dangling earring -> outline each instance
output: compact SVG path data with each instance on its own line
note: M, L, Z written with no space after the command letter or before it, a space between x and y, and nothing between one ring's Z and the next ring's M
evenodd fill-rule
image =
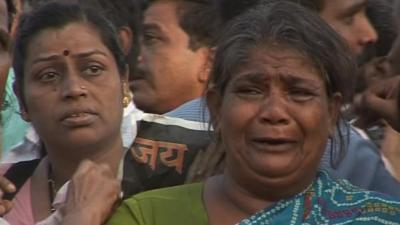
M129 105L132 100L132 95L128 87L127 83L124 83L123 86L123 93L124 95L122 103L123 103L123 107L125 108Z
M132 96L131 98L130 94L126 95L123 97L123 107L126 108L130 103L132 99Z

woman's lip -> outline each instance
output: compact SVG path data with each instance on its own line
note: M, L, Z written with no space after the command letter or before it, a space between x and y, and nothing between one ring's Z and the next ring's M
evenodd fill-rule
M297 144L297 141L293 139L283 138L255 138L251 140L251 145L255 147L257 149L262 151L271 152L283 152L292 150Z
M87 126L91 124L97 119L98 115L93 113L83 112L79 112L81 113L72 113L64 117L61 121L61 123L67 127L73 128Z
M297 142L296 139L284 137L256 137L258 138L253 138L252 141L260 142L264 142L273 144L286 143L292 143Z
M81 107L71 108L71 107L68 109L63 111L63 113L61 113L60 120L63 120L70 117L76 117L80 115L86 114L90 114L97 115L96 111L87 107Z

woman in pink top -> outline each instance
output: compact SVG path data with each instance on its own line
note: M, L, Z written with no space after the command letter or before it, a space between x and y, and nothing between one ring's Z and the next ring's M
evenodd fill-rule
M31 172L15 196L13 209L4 217L12 225L25 225L34 224L50 216L58 207L53 203L59 189L70 179L67 204L62 211L69 212L62 222L73 224L80 212L89 212L96 210L96 216L84 218L89 225L106 219L120 193L120 184L116 178L123 151L120 129L125 96L127 68L122 50L115 30L112 25L95 11L80 8L79 5L52 3L25 16L20 23L15 43L13 64L16 76L15 91L19 98L22 118L31 123L40 137L42 149L46 156L24 172ZM3 173L7 170L7 165L3 165Z

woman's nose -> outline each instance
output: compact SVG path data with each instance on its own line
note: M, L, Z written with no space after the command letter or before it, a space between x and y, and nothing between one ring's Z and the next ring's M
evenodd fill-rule
M260 107L259 117L262 123L268 123L272 125L286 125L289 123L290 119L288 112L287 104L284 96L280 93L273 93L268 96L265 99Z
M75 99L80 97L84 97L87 95L88 89L87 91L87 86L84 85L84 83L80 77L76 75L71 74L66 76L65 77L62 82L62 97L65 99Z

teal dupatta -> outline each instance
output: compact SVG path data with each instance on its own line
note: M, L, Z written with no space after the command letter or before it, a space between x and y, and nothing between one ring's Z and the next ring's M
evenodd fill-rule
M375 192L367 191L363 190L352 185L346 180L332 180L325 171L319 171L316 180L304 191L289 199L282 200L267 208L240 222L239 225L267 225L271 224L278 225L321 225L325 224L334 225L357 224L369 225L377 224L400 225L400 202L386 195Z

